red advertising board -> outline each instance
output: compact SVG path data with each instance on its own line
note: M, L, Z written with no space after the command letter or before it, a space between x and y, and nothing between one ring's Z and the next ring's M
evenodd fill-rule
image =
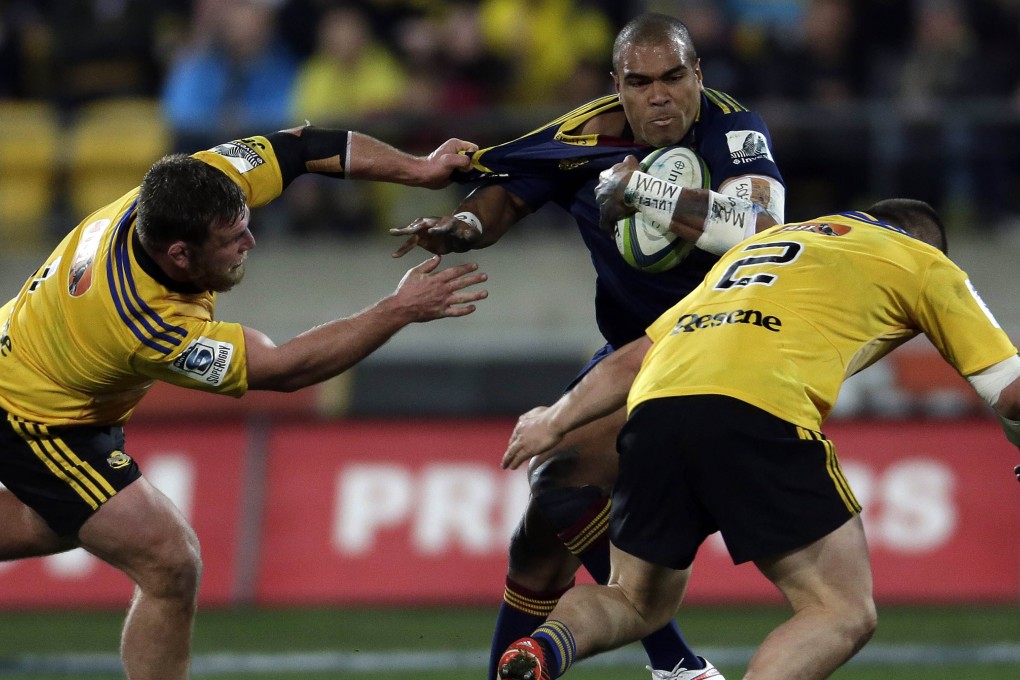
M271 441L263 538L265 542L257 590L260 603L470 603L498 600L502 594L507 540L527 500L527 484L522 472L506 473L497 464L513 423L479 423L466 421L439 423L334 423L311 426L287 425L275 429Z
M509 422L459 424L334 424L276 429L270 448L270 492L265 516L263 561L258 584L258 600L265 603L314 602L321 603L376 602L454 603L491 601L501 596L506 544L527 494L523 481L496 467L511 426ZM1011 466L1020 459L992 420L958 422L879 422L835 424L827 430L862 504L876 575L876 596L885 601L941 601L1016 600L1020 586L1020 487L1012 477ZM717 535L706 542L697 561L688 598L690 602L777 601L776 593L752 565L734 567Z
M204 606L244 602L267 604L495 604L502 594L508 541L529 493L522 473L501 471L497 465L513 421L336 421L261 423L256 427L239 420L226 424L133 424L128 431L128 452L138 459L147 477L174 499L197 529L202 545L205 567L200 598ZM876 595L881 602L1017 601L1020 592L1020 488L1010 471L1020 456L1004 439L994 420L839 422L825 428L862 505L874 566ZM0 564L0 606L124 606L132 592L128 579L79 550L64 555ZM687 601L700 603L778 601L777 595L752 565L733 567L718 536L707 540L697 559Z

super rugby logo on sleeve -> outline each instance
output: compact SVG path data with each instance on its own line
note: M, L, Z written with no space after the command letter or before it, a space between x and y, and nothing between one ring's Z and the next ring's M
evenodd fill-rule
M232 141L214 147L211 151L224 157L242 174L246 173L265 163L265 161L254 148L240 141Z
M219 386L227 374L234 351L234 344L215 340L204 337L199 337L191 342L177 357L172 364L172 368L176 371L197 380Z
M765 137L763 133L753 130L739 130L726 133L727 144L733 164L745 164L760 159L765 159L774 162Z

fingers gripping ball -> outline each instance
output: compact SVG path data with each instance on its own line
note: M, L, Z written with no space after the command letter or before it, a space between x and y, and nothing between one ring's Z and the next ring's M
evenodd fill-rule
M652 273L662 272L672 268L684 260L694 246L693 242L678 238L674 233L666 231L668 225L657 226L645 213L639 211L618 221L614 231L617 248L625 260L633 267ZM641 161L641 170L654 178L673 183L683 188L710 188L710 174L703 160L690 148L675 146L655 150Z

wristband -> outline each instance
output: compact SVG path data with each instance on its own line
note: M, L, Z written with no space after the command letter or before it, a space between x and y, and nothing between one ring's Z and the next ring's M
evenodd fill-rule
M483 226L477 215L472 212L466 211L453 214L453 217L467 223L477 230L479 234L483 234Z
M702 233L695 242L695 246L712 254L721 255L746 238L756 233L756 221L757 213L755 204L747 200L710 191L708 213L704 221Z
M623 201L625 206L633 207L646 216L663 235L669 233L674 211L682 191L682 187L674 183L659 179L640 171L634 171L624 191Z

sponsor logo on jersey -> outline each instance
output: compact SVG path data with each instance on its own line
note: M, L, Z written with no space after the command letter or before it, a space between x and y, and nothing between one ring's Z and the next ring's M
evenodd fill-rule
M92 282L93 264L100 242L100 238L111 223L111 219L102 219L88 225L82 232L69 272L68 287L69 292L72 297L79 297L89 290Z
M782 325L781 319L772 315L767 315L759 310L751 309L739 309L735 310L703 315L694 313L683 314L669 335L681 333L691 333L703 329L735 324L747 324L760 327L772 332L779 332Z
M214 385L220 385L228 371L234 349L233 344L210 339L203 337L199 337L188 345L174 360L171 366L176 371L198 380Z
M767 144L764 134L758 131L751 130L727 131L726 138L731 158L734 164L744 164L760 159L766 159L774 162Z
M777 230L779 232L811 232L829 236L841 236L849 233L852 229L850 226L832 223L803 223L784 226Z
M559 161L558 168L559 171L570 171L583 166L589 163L591 159L579 158L575 158L571 159L563 159Z
M224 157L242 174L246 173L264 164L265 161L255 149L239 141L232 141L214 147L211 151Z
M113 451L106 461L111 469L121 469L128 466L132 461L131 457L121 451Z

